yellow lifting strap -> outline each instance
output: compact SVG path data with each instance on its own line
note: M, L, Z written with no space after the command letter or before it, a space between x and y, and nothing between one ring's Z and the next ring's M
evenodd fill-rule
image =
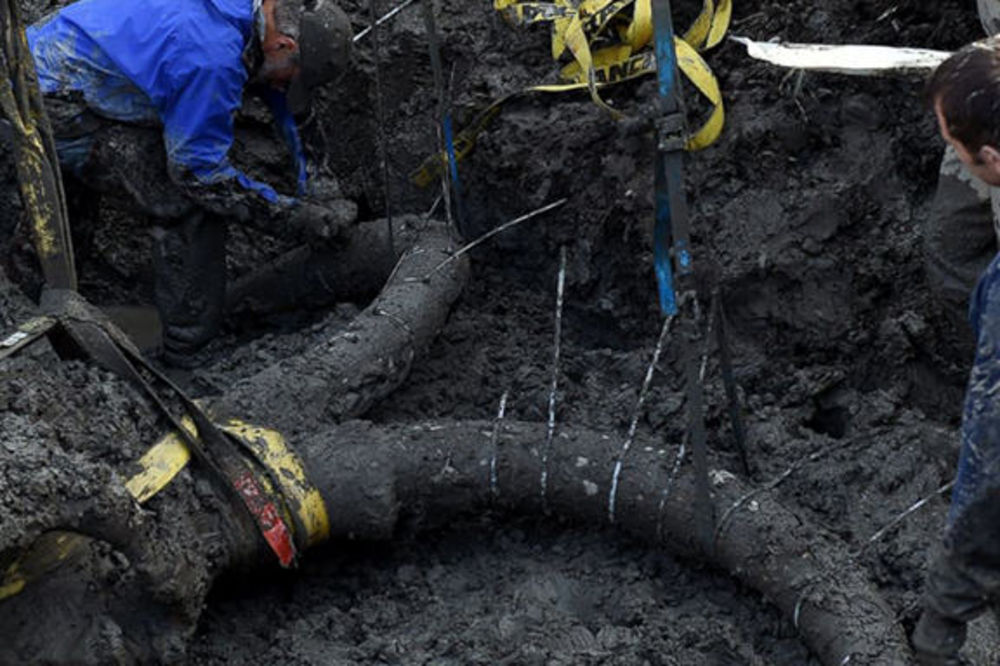
M258 479L266 492L279 501L292 525L296 545L301 551L329 538L330 526L326 505L318 489L309 481L303 464L279 432L233 420L218 424L221 429L236 437L264 471ZM0 601L20 593L28 583L43 576L74 556L86 542L84 536L76 533L60 531L45 533L16 561L0 574ZM187 445L177 432L171 432L160 438L137 462L139 470L125 482L126 489L139 504L144 504L165 488L190 461L191 455ZM180 424L193 436L197 436L197 429L191 417L185 417Z
M558 61L568 52L573 61L561 68L562 83L536 85L506 96L493 103L456 137L457 160L461 160L472 148L478 136L507 101L527 93L557 93L587 89L596 103L616 117L622 114L607 105L599 95L600 88L656 73L656 62L651 43L653 33L651 0L554 0L548 3L518 0L493 0L494 9L515 25L528 26L543 23L552 24L552 57ZM702 10L682 38L674 38L679 68L712 107L707 119L687 138L686 149L690 151L700 150L712 144L720 136L725 120L725 110L718 81L699 53L719 44L727 32L732 16L732 0L703 0ZM436 181L448 160L442 153L430 156L410 176L412 182L422 188Z
M330 526L326 507L318 489L308 480L304 465L279 432L233 419L217 424L222 430L234 436L266 471L293 520L296 544L302 549L324 541L329 536ZM156 442L138 461L140 471L126 481L126 487L140 505L165 488L190 460L190 450L177 432L171 432ZM197 436L195 424L187 416L181 423L190 434Z

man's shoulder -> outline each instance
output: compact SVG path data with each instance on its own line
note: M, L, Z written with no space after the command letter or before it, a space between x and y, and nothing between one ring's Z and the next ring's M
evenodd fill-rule
M119 0L79 0L59 12L58 16L67 20L99 42L127 42L143 44L161 42L172 42L184 48L204 49L210 51L228 43L239 43L244 40L246 31L252 20L252 0L151 0L123 3Z

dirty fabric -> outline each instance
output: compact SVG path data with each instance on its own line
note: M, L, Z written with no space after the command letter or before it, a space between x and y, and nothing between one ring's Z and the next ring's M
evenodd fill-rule
M167 361L176 364L189 360L191 355L218 334L222 324L226 290L226 268L225 259L226 221L197 210L184 220L168 227L155 227L153 231L153 260L155 271L155 299L163 324L164 355Z
M923 236L925 263L929 283L957 329L967 330L969 296L978 279L997 251L997 235L991 217L991 193L989 187L971 176L961 163L953 149L949 147L945 152L941 165L931 213L927 218Z
M1000 383L1000 254L984 273L971 299L970 318L977 344L974 364L969 379L963 415L961 449L956 483L953 493L944 551L933 563L927 577L927 605L947 618L964 621L973 619L995 600L1000 589L1000 407L996 395Z
M959 518L987 486L996 484L1000 469L1000 404L997 399L997 393L1000 388L1000 254L984 273L972 296L970 307L970 319L977 345L974 364L970 374L964 407L961 437L962 441L957 477L948 524L953 527Z
M161 125L169 172L176 182L192 186L194 196L224 209L249 200L248 194L269 204L283 207L293 204L292 198L278 194L270 185L253 180L231 164L227 156L233 141L233 115L240 106L248 77L243 54L252 43L254 8L251 0L154 0L137 5L119 3L112 0L81 0L28 29L28 37L36 62L42 92L47 96L82 96L87 107L102 117L123 122ZM300 193L304 191L305 161L294 120L281 94L268 94L276 121L295 157ZM86 137L79 137L72 147L78 157L88 149Z

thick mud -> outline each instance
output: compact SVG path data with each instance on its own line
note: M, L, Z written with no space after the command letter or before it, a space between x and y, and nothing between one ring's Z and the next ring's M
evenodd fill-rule
M708 57L727 99L727 128L719 143L687 161L702 312L714 287L722 293L745 412L753 482L766 483L796 467L776 488L786 506L847 542L903 623L913 622L925 564L942 526L947 498L936 498L872 545L867 540L895 516L951 479L957 447L957 422L968 359L960 333L949 329L922 276L921 237L942 148L915 80L859 80L829 75L791 75L748 60L738 45L725 43ZM292 574L231 579L211 597L189 651L190 663L814 664L790 623L756 593L739 589L726 575L670 558L594 526L531 519L501 525L483 516L426 535L403 534L390 544L331 543ZM650 241L654 141L645 121L613 121L583 94L514 100L488 128L461 169L469 229L477 233L560 197L567 206L498 237L472 254L472 278L445 329L405 385L367 416L381 423L409 423L433 417L491 419L506 391L510 418L543 422L547 416L559 247L569 250L557 421L624 437L659 329ZM372 40L361 42L357 70L318 105L304 132L314 154L366 218L429 210L437 193L411 187L406 175L434 150L434 93L421 11L413 6L386 26L380 41L390 183L382 183L375 119ZM872 0L791 1L748 0L736 3L733 32L764 40L883 43L950 49L980 36L973 3ZM489 6L445 0L437 6L444 61L459 126L495 98L552 76L547 31L512 29ZM331 320L347 322L365 303L265 319L234 316L202 366L182 379L208 396L329 334ZM149 301L148 248L143 223L120 215L96 229L82 264L82 292L102 304ZM643 432L676 444L684 434L684 399L677 345L668 345L639 426ZM710 356L705 387L712 467L737 469L716 353ZM281 241L235 231L229 265L234 279L287 248ZM82 429L108 377L74 365L58 372L82 391L62 402ZM266 177L280 173L281 156L262 141L251 117L236 148L241 160ZM655 87L646 81L621 85L606 96L632 119L646 115ZM995 663L996 630L978 625L970 643L975 664ZM117 451L94 469L74 459L49 464L93 481L131 453ZM110 427L151 428L142 416L112 403L101 405ZM5 329L31 309L24 299L0 291L0 316ZM5 419L44 419L42 407L20 407L5 376ZM0 498L36 477L37 472L11 465L0 479ZM18 517L0 522L4 545L34 528ZM25 242L12 214L0 224L5 241ZM31 264L18 255L9 273L30 286ZM346 0L357 30L367 22L367 4ZM683 24L701 3L679 2L677 23ZM43 361L29 358L17 372L47 373ZM64 395L45 379L45 395Z

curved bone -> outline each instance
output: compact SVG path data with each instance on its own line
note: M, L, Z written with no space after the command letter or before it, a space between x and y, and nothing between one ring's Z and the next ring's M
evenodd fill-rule
M415 356L426 350L444 323L467 278L468 264L464 257L451 262L439 270L434 270L457 249L445 224L430 222L418 228L413 245L404 253L381 293L346 329L318 343L302 354L282 360L233 386L212 408L217 414L232 415L279 430L288 436L301 432L314 432L324 424L359 416L401 384L408 374ZM409 217L407 226L420 224L419 218Z

